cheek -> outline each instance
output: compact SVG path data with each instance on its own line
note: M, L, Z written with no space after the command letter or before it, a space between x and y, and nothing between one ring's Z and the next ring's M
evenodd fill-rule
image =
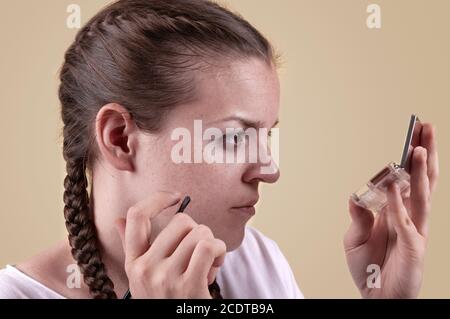
M169 159L161 161L161 157L149 156L142 166L141 171L136 173L139 175L139 183L140 187L145 187L147 192L161 190L179 192L191 195L197 197L219 196L223 198L228 198L227 193L234 188L238 187L242 182L243 168L238 165L214 164L175 164Z
M242 188L241 177L241 169L236 166L225 165L191 164L184 164L173 168L178 172L177 176L172 176L176 181L173 186L178 191L191 197L192 201L188 210L194 219L198 222L209 224L214 220L219 220L224 218L226 209L227 211L235 201L234 197L237 191Z
M241 170L237 165L235 166L222 164L185 164L181 165L177 165L173 170L178 172L173 178L178 178L179 180L178 186L182 188L182 191L194 193L203 197L207 197L212 195L219 196L223 198L228 198L227 194L229 190L238 187L241 182L242 174Z
M211 214L213 209L219 216L221 211L235 202L235 195L243 188L242 177L245 170L245 165L215 164L209 164L205 163L197 164L177 164L172 161L170 157L171 149L170 147L171 143L161 143L145 151L140 161L139 169L137 172L138 182L134 185L139 196L146 196L150 193L158 191L166 191L179 192L191 196L192 200L189 209L200 215ZM167 149L161 147L168 145Z
M134 179L133 186L137 193L144 193L147 197L149 193L152 193L158 191L180 191L174 187L178 180L177 175L179 175L179 168L170 160L170 152L163 148L164 144L160 143L161 144L154 143L151 147L149 146L144 149L140 152L136 161L135 170L133 176Z

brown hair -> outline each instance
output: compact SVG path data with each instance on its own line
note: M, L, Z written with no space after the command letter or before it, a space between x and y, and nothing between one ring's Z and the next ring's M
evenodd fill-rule
M276 58L269 42L243 18L211 1L200 0L121 0L109 5L93 17L78 33L74 42L67 50L60 74L59 98L62 106L61 113L64 125L63 134L63 153L66 164L67 175L64 181L64 214L73 256L80 268L85 282L94 298L117 298L113 284L102 261L89 201L87 173L91 171L96 152L94 140L95 116L103 105L113 102L122 105L129 113L140 129L151 132L159 128L166 113L181 102L193 99L195 95L194 74L210 62L226 59L260 58L270 65L276 63ZM213 298L221 298L219 287L215 281L209 288Z

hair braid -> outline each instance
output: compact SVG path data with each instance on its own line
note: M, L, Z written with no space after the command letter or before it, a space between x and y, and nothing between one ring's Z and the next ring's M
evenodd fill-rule
M104 299L109 298L117 298L114 289L113 283L106 273L105 267L101 259L100 253L98 246L95 226L90 213L89 204L89 198L87 190L87 180L85 170L85 162L84 158L78 159L73 159L69 157L70 140L64 138L64 155L66 159L66 165L67 175L64 181L65 192L64 193L64 215L68 232L69 242L72 248L71 253L81 270L85 282L94 298Z
M210 285L209 286L209 291L213 299L223 299L222 295L221 294L220 287L215 279L214 282Z

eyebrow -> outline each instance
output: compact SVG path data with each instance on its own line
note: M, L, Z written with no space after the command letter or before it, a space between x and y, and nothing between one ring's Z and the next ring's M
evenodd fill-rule
M213 124L218 122L235 121L240 122L244 127L249 128L247 127L257 128L264 127L263 122L259 121L255 121L238 116L231 116L215 121L209 124ZM277 119L275 123L272 126L272 128L278 125L279 123L279 119Z

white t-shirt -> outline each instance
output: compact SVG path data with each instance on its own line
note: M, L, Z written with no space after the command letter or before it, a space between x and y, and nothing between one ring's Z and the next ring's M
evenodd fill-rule
M246 226L244 239L240 247L231 252L227 253L224 264L220 269L216 278L221 290L222 296L226 299L252 299L280 299L284 298L291 299L300 299L304 297L299 289L289 264L276 243L254 228ZM12 265L8 265L0 271L0 299L18 299L22 298L37 299L62 299L66 298L20 271Z

